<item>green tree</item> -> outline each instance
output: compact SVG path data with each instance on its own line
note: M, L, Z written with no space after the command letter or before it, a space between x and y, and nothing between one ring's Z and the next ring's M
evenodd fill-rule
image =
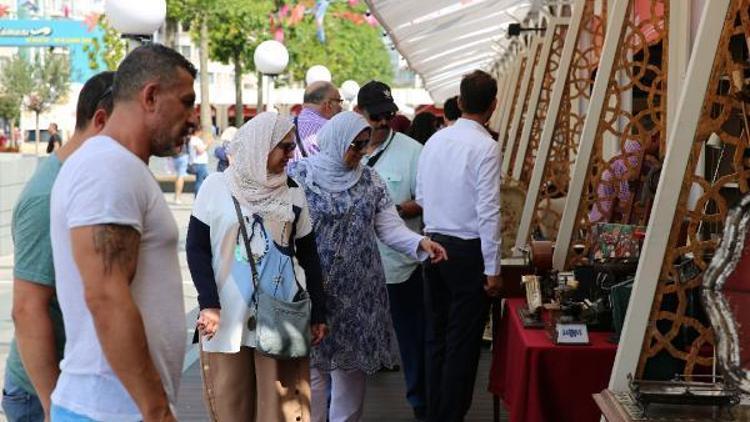
M10 123L10 131L11 146L16 146L15 131L16 124L20 118L20 112L24 97L30 94L34 87L33 72L33 68L31 64L19 56L17 56L7 64L0 75L0 86L2 86L2 95L0 98L0 116Z
M177 47L176 33L177 27L180 22L187 28L198 28L197 32L193 31L193 39L198 42L200 55L199 71L200 75L201 109L200 122L205 136L211 136L211 121L209 91L208 59L209 55L209 39L208 18L214 9L215 2L207 0L167 0L166 41L173 49Z
M95 71L104 70L115 71L127 52L127 42L121 38L121 33L114 29L108 22L105 15L99 15L97 26L102 30L103 34L101 38L93 38L91 44L84 45L84 50L87 55L89 68ZM104 69L100 69L102 61L104 64Z
M243 123L242 74L254 70L253 54L258 44L270 37L270 22L269 17L275 8L273 0L214 0L211 5L212 9L207 15L207 22L209 35L210 55L212 59L234 66L235 80L235 125L239 126Z
M372 26L363 22L354 23L354 19L363 15L366 11L366 5L349 6L346 2L336 2L329 6L324 23L327 39L325 44L321 44L316 37L316 24L312 15L307 14L301 23L286 29L286 44L290 54L290 72L293 80L304 80L306 72L311 66L321 64L325 66L331 71L334 83L338 85L349 79L362 83L375 79L390 84L393 78L393 72L387 48L383 42L381 34L382 28Z
M44 58L39 54L37 54L34 61L31 74L33 83L33 88L28 95L26 103L27 108L35 113L35 125L36 123L35 135L36 153L39 153L40 130L39 123L39 117L41 113L48 111L52 105L61 101L66 97L69 91L71 69L68 57L64 55L54 54L47 54Z

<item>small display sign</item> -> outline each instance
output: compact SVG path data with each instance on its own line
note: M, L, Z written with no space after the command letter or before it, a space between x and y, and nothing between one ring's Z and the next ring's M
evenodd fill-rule
M589 344L589 338L586 324L580 323L556 323L556 336L555 340L556 344L577 345L585 345Z

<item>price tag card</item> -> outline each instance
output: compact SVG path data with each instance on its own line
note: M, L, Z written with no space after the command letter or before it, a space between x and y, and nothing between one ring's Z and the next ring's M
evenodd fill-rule
M556 344L569 345L585 345L589 344L589 338L586 324L578 323L556 323L556 329L557 333L555 341Z

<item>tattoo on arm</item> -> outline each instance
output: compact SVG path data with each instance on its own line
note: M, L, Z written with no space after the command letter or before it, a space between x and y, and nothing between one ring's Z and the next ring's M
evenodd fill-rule
M131 276L133 275L136 265L138 254L140 235L137 230L129 226L112 224L94 226L93 233L93 239L95 251L101 256L106 274L111 275L115 267Z

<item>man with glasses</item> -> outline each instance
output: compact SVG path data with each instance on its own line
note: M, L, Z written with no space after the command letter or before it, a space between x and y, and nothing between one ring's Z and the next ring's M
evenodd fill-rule
M370 142L365 149L364 164L374 168L384 181L400 215L410 229L421 234L421 207L415 202L417 166L422 147L420 143L406 135L390 129L390 123L398 109L393 100L390 87L382 82L372 81L361 87L358 96L358 104L355 110L366 118L372 129ZM392 320L398 341L407 389L406 397L418 420L424 420L426 411L425 376L425 323L421 269L419 262L379 242L378 244L385 272Z
M7 361L3 391L2 406L9 421L38 421L49 420L50 395L57 381L60 371L58 366L63 354L65 339L62 316L55 294L55 271L50 240L50 200L51 190L64 161L80 147L84 141L100 132L112 110L112 100L111 89L114 77L114 72L103 72L94 76L85 83L78 98L75 130L70 140L39 164L15 205L11 223L14 247L13 316L15 328L15 338L11 345Z
M296 161L319 152L317 141L317 133L327 121L337 114L342 111L343 100L336 86L328 82L320 81L311 84L305 89L303 100L303 108L298 117L294 118L295 135L297 146L292 162Z

